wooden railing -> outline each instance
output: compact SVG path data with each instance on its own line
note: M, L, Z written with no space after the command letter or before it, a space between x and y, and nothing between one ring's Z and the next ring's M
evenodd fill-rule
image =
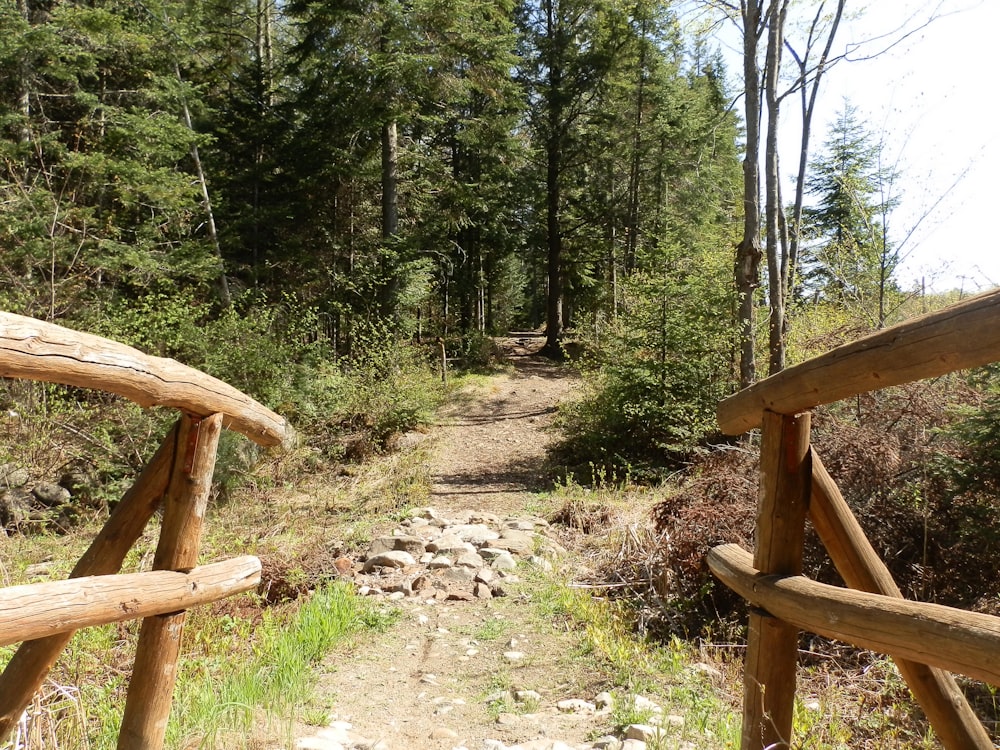
M892 656L910 689L946 749L995 747L950 673L956 672L1000 686L1000 618L905 600L810 443L810 408L863 393L1000 361L1000 289L872 335L774 375L721 402L717 414L724 433L735 435L761 427L760 491L757 510L755 551L753 555L732 544L714 548L707 557L712 573L751 603L744 678L743 750L790 747L799 628ZM807 515L849 589L826 586L801 577L804 528Z
M197 566L203 524L222 427L242 433L264 447L282 443L286 433L285 420L231 386L172 360L152 357L116 342L15 315L0 312L0 376L65 384L116 393L145 406L169 406L181 411L178 421L66 580L0 589L0 645L23 641L0 677L0 743L10 735L75 629L143 617L118 743L119 750L157 750L162 747L171 704L186 609L255 588L260 580L260 561L253 557L241 557L204 566ZM127 554L159 506L163 507L162 525L151 571L117 576Z

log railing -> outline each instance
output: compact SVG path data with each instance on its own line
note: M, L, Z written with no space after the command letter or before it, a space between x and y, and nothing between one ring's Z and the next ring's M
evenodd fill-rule
M953 678L952 671L1000 686L1000 618L905 600L810 443L808 409L862 393L1000 361L1000 289L860 339L759 382L720 403L717 414L723 432L733 435L761 427L761 474L754 555L734 545L722 545L709 552L708 563L714 574L751 603L744 685L742 750L790 748L799 628L890 655L946 749L995 747ZM801 576L804 524L808 516L849 589L821 585Z
M0 676L0 743L9 736L76 629L130 619L143 619L118 742L119 750L157 750L162 747L171 703L186 609L255 588L260 580L260 561L246 556L199 567L198 555L220 433L223 427L242 433L264 447L282 443L287 432L284 419L227 384L172 360L148 356L134 349L109 340L0 311L0 376L72 385L119 394L143 406L166 406L178 409L181 415L131 489L126 493L67 580L0 589L0 645L23 641ZM117 576L126 556L159 506L163 506L163 519L152 571Z

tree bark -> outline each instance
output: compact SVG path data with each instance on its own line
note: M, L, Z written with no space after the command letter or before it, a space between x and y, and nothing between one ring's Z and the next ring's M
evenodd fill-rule
M563 320L562 242L560 217L561 201L561 180L563 149L562 70L558 60L557 43L558 25L552 0L545 0L546 31L548 42L547 66L548 70L546 159L546 217L547 239L547 282L546 341L542 351L550 357L562 358L563 353L561 343Z
M778 77L780 70L784 28L788 1L771 0L767 16L768 37L765 68L765 98L768 117L765 150L765 180L766 246L770 311L769 322L769 376L779 372L785 367L785 312L786 286L782 271L786 265L781 249L788 245L782 241L783 222L780 215L783 210L781 200L778 143L778 133L781 101L777 93Z
M746 388L756 380L754 308L754 296L759 283L759 269L762 256L760 242L760 186L759 163L760 131L760 73L757 61L758 43L762 29L762 0L752 0L742 3L744 87L744 108L746 131L746 142L743 166L744 219L743 236L736 249L735 279L738 302L738 311L740 388Z
M397 124L395 120L390 120L382 125L381 138L382 236L384 242L390 241L398 233L398 141ZM389 319L395 316L398 288L398 269L392 253L384 252L381 265L383 277L379 295L379 303L382 317Z

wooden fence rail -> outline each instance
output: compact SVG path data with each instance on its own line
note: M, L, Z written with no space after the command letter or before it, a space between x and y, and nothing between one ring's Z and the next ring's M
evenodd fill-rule
M159 750L163 745L187 609L254 588L260 581L260 562L253 556L198 566L199 551L220 433L224 427L240 432L264 447L282 443L288 435L284 419L226 383L168 359L148 356L120 343L0 311L0 375L91 388L121 395L143 406L167 406L180 410L180 417L130 490L126 493L66 581L41 583L0 590L0 645L23 641L0 675L0 744L10 735L76 628L142 617L143 621L118 744L119 750ZM115 576L158 507L165 510L152 572Z
M743 750L790 748L795 687L795 646L800 628L891 655L945 748L985 750L995 747L950 673L954 671L1000 686L1000 618L905 600L809 442L809 408L871 391L1000 361L1000 289L855 341L772 376L719 403L719 426L729 435L761 427L761 474L754 556L734 545L723 545L709 552L708 564L717 577L752 603L744 677ZM807 515L849 589L814 583L800 576L804 526Z

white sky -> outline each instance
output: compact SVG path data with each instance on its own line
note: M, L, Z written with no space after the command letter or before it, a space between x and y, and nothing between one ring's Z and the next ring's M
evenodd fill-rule
M815 156L826 138L829 123L841 109L846 95L876 139L883 136L888 159L899 162L901 202L890 218L890 231L897 243L926 214L902 252L908 253L896 276L905 289L925 280L928 292L960 287L967 292L985 289L1000 284L1000 228L992 223L1000 217L1000 103L999 64L1000 0L850 0L847 10L856 14L839 30L839 52L848 44L888 34L898 39L900 26L912 30L936 8L938 17L894 48L873 59L839 63L828 71L814 119L810 153ZM787 100L782 114L783 142L781 172L789 177L796 169L798 141L798 100ZM733 39L720 42L727 57L732 88L737 91L741 71L734 29L723 32ZM876 42L862 48L872 53L886 46ZM964 170L965 176L952 187Z
M903 252L910 251L896 275L905 288L924 278L930 291L958 287L970 291L1000 285L1000 245L997 228L989 225L1000 215L998 180L1000 176L1000 111L997 58L1000 3L996 0L947 0L937 3L884 1L865 3L871 7L844 29L844 42L863 39L898 28L912 9L940 7L943 14L892 51L871 60L846 63L831 70L826 89L820 93L835 111L846 95L878 134L884 132L888 152L898 160L903 177L901 203L890 219L890 230L895 226L898 241L943 196L941 203L923 221ZM814 144L821 145L826 129L823 125Z

